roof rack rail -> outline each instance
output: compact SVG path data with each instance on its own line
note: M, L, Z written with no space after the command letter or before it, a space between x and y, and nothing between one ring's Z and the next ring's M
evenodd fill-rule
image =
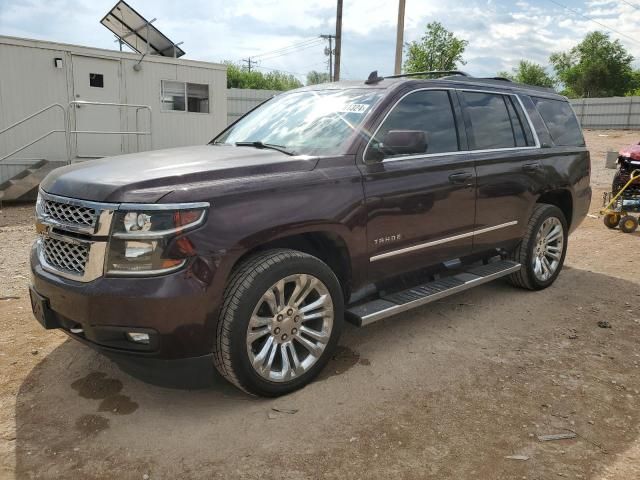
M434 75L432 76L438 75L442 76L451 75L458 75L468 77L472 77L467 73L462 71L456 70L435 70L433 71L413 72L409 73L390 75L383 78L398 78L415 76L428 75Z
M384 77L378 76L377 70L371 72L368 78L365 82L365 84L374 84L379 82L387 78L398 78L429 75L432 76L440 76L440 77L452 75L457 75L466 77L473 78L472 76L465 72L457 70L440 70L432 71L414 72L401 74L391 75Z
M481 79L490 80L496 80L509 82L513 83L513 80L510 79L505 77L496 76L494 77L486 77Z

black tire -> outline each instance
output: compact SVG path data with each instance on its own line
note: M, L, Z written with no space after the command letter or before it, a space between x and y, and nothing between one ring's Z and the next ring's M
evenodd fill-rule
M327 363L335 349L341 332L344 315L344 300L340 284L333 271L318 258L298 251L285 249L277 249L259 253L242 262L232 273L225 292L214 345L214 364L220 374L237 387L250 394L272 397L283 395L301 388L313 380ZM265 379L255 370L250 361L247 343L247 331L251 315L266 291L278 281L288 276L299 274L312 275L322 282L327 289L333 302L333 324L329 339L324 350L314 364L305 372L294 380L277 382Z
M615 213L609 213L611 214L606 214L603 218L603 222L606 227L610 229L615 229L617 228L620 221L620 215Z
M522 288L532 290L540 290L546 288L552 284L559 274L562 268L566 254L568 235L567 223L563 213L557 206L546 204L536 204L529 221L525 235L521 242L511 254L510 259L521 264L522 268L517 272L512 274L507 277L508 281L513 285ZM534 271L534 265L536 242L536 236L544 221L552 217L558 218L563 228L563 242L561 255L559 260L559 264L551 276L546 280L540 280L536 275Z
M625 233L632 233L636 231L638 227L638 221L635 216L630 215L626 215L621 218L619 224L620 230Z
M628 178L625 182L623 173L618 169L615 173L614 176L612 183L612 197L618 194L619 192L626 183L628 180Z

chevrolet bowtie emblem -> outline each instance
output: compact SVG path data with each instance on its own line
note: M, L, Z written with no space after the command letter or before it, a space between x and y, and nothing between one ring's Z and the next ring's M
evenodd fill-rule
M40 222L36 222L36 232L41 235L46 236L48 236L49 232L49 226Z

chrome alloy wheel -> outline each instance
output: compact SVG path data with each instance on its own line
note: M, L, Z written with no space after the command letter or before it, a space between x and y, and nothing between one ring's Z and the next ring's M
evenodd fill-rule
M246 340L248 355L253 368L262 377L273 382L285 382L299 377L309 370L318 360L327 346L332 332L334 312L333 301L327 287L316 277L304 273L284 277L269 288L260 299L254 309L248 325Z
M563 252L564 244L564 235L563 226L560 220L555 217L549 217L543 222L538 231L536 237L536 241L533 252L533 267L534 273L537 279L544 282L550 279L559 267Z

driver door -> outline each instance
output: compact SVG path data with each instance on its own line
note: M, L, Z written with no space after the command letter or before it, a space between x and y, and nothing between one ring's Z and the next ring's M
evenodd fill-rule
M443 89L420 89L404 95L388 113L364 151L363 177L367 217L367 232L369 259L369 275L371 281L414 270L471 254L476 204L476 175L473 160L465 153L466 137L455 91ZM426 143L425 151L395 153L383 144L390 131L425 131Z

